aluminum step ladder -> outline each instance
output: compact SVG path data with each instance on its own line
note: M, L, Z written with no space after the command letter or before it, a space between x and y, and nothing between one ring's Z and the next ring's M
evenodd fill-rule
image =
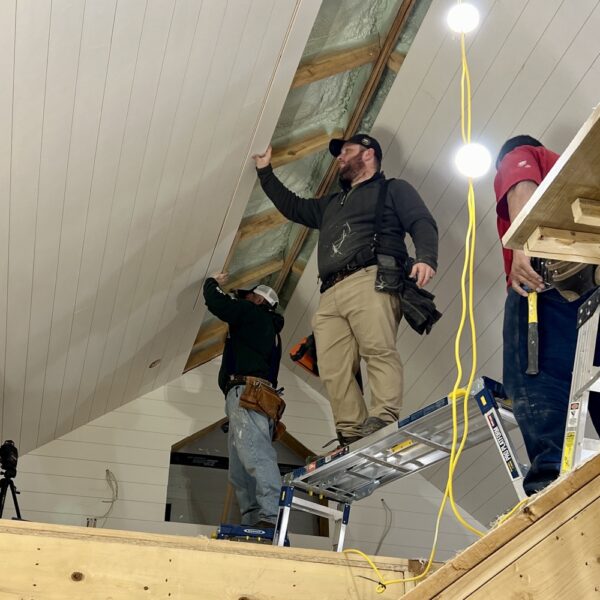
M561 474L568 473L586 459L600 452L600 441L584 437L588 415L589 394L593 391L600 392L600 367L593 365L595 348L600 316L600 289L599 287L579 309L577 322L578 334L572 381L571 385L561 464Z
M448 396L382 429L371 435L319 459L286 475L281 492L278 517L273 540L274 545L283 545L287 533L291 510L295 509L335 520L338 531L334 550L342 551L352 503L368 496L385 485L445 460L450 456L453 431L452 424L452 403ZM501 385L485 376L474 381L471 397L476 402L469 402L469 432L465 450L493 437L519 499L525 498L522 483L524 470L518 463L507 430L517 426ZM337 509L317 502L295 497L294 490L302 490L315 499L337 502ZM463 398L459 398L457 409L459 440L463 431Z

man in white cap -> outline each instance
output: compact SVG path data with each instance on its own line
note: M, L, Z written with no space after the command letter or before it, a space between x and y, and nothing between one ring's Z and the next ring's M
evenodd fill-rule
M319 230L318 265L322 285L319 307L313 321L320 376L327 388L340 444L347 444L369 435L398 419L402 400L402 364L396 346L396 336L405 303L399 295L399 279L409 275L418 289L428 284L437 269L438 237L436 223L416 190L407 181L396 179L387 180L381 171L382 150L377 140L367 134L359 133L347 139L331 139L328 149L338 162L341 191L315 199L301 198L285 187L274 174L271 165L271 148L254 158L260 183L264 191L280 212L290 220ZM361 357L366 363L371 395L371 407L367 408L355 377ZM407 233L413 239L417 259L410 267L404 239Z
M229 325L219 376L219 385L226 397L226 413L229 419L228 447L229 451L229 479L235 490L241 514L241 524L264 528L273 528L276 522L281 481L276 452L272 444L276 422L264 413L240 406L240 399L245 390L248 378L270 388L276 389L281 353L279 335L284 323L283 317L275 311L279 298L273 289L265 285L259 285L249 290L238 290L237 298L231 297L220 288L227 280L226 273L217 273L205 281L203 291L206 304L210 312Z

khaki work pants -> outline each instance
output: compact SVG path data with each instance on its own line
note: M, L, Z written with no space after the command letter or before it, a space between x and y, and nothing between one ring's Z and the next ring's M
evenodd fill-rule
M392 422L398 419L401 406L403 381L402 364L396 346L396 338L401 315L400 302L398 296L374 291L374 285L377 267L371 266L354 273L321 294L319 307L313 318L313 331L315 336L320 376L326 387L332 408L336 429L346 437L360 435L359 425L369 416L379 417L386 422ZM355 377L361 358L365 361L371 394L371 405L368 411Z

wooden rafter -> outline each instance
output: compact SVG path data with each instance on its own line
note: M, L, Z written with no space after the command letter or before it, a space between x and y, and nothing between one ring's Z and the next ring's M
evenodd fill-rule
M360 97L343 136L348 137L355 133L374 94L390 57L415 0L404 0L401 5L374 65L370 76L364 87ZM292 245L291 249L286 258L284 266L279 273L275 286L276 292L280 290L299 254L309 232L308 228L302 227ZM317 198L323 195L330 189L337 172L337 161L332 161L316 193Z
M339 129L330 134L324 130L281 148L274 148L272 154L271 165L276 168L327 148L332 137L342 137L343 131Z
M387 67L396 73L398 72L404 61L406 56L404 53L398 51L394 51L390 56L387 62Z
M375 61L380 51L379 41L358 47L329 53L313 57L301 63L297 70L291 87L294 88L312 83Z
M257 236L269 230L271 230L287 222L287 219L281 214L279 210L272 208L248 217L242 220L239 230L240 239L245 239Z
M221 320L212 320L207 324L203 324L200 329L194 343L194 349L207 340L210 339L219 337L225 334L227 327Z
M218 356L222 353L224 345L222 341L214 343L203 349L196 352L191 353L189 357L183 372L185 373L209 361Z

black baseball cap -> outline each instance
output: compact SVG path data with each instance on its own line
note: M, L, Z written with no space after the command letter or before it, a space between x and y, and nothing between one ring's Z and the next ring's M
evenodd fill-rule
M329 147L330 153L335 157L339 156L342 150L343 145L347 143L352 143L360 145L367 149L374 148L375 155L380 162L382 159L382 151L379 142L368 134L358 133L347 139L335 138L330 140Z

